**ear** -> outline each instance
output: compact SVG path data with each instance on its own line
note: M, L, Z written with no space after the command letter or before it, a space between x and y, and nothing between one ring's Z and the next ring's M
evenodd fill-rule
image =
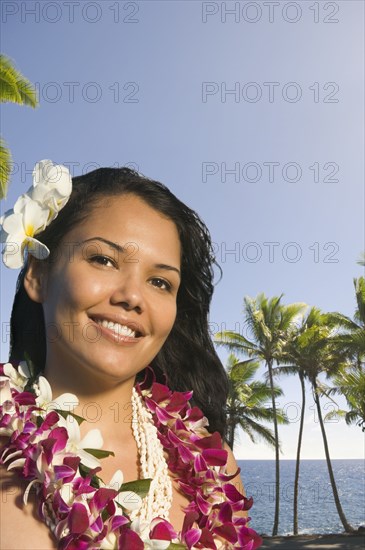
M27 270L24 279L24 287L30 299L38 303L43 303L45 299L46 295L47 272L47 268L45 260L38 260L29 254Z

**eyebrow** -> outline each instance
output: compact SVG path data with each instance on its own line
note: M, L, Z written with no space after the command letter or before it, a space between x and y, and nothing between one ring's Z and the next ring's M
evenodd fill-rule
M80 243L80 244L88 242L97 240L102 242L106 244L120 253L125 253L126 251L125 247L101 237L96 236L85 240ZM179 269L170 265L162 263L159 263L154 265L155 268L172 271L176 271L181 279L181 273Z

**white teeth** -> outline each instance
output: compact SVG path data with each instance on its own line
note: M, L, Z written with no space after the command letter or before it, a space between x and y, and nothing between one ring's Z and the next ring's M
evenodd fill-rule
M136 332L132 330L132 329L124 325L105 320L97 320L97 323L104 327L109 329L113 331L119 336L125 336L134 337L136 336Z

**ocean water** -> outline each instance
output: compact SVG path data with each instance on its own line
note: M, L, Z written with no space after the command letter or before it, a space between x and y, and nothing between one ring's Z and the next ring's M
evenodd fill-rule
M305 534L316 533L320 534L333 533L340 533L344 531L342 524L338 516L333 496L325 460L302 460L300 469L298 511L298 524L299 532ZM271 534L274 517L275 495L275 460L240 460L241 474L247 495L253 497L254 503L250 511L251 527L261 534ZM356 528L365 524L365 481L364 460L333 460L332 465L342 507L349 523ZM280 460L281 492L279 527L279 534L286 535L293 533L293 499L295 468L295 460Z

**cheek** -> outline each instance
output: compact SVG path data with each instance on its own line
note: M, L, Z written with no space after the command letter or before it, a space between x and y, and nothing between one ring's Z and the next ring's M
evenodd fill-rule
M159 324L161 335L165 339L167 338L172 329L175 322L176 316L177 311L176 302L172 302L169 306L161 310L164 311L164 315L159 314Z
M96 302L101 299L110 292L110 290L107 285L102 283L95 278L87 277L89 278L84 277L72 282L69 285L69 291L70 297L75 303L79 303L87 307L92 305Z
M52 285L48 290L46 299L44 305L45 314L51 315L55 317L74 311L78 311L85 310L93 305L102 294L105 293L105 287L91 278L79 276L80 274L74 276L72 271L69 273L63 273L52 279Z

